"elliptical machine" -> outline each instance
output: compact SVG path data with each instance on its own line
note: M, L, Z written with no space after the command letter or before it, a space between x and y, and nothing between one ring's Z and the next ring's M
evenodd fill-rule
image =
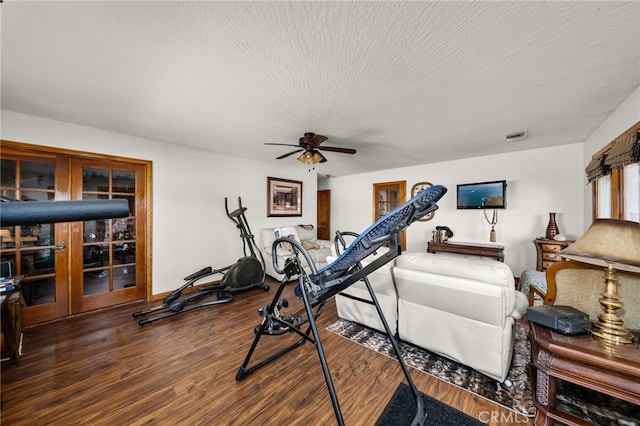
M214 269L210 266L184 277L185 283L164 298L162 305L133 313L134 318L147 315L155 312L168 311L156 316L140 320L138 325L143 326L152 322L200 308L229 302L233 301L233 294L255 288L260 288L268 292L269 288L264 282L265 278L264 258L256 244L245 216L246 208L242 206L241 200L238 196L238 209L229 213L227 199L225 197L225 210L227 215L236 225L240 232L240 236L243 242L243 249L244 257L240 258L236 263L219 269ZM224 273L219 284L197 287L194 292L183 297L182 292L205 277ZM195 304L193 303L214 294L217 296L217 300ZM250 254L246 254L248 249Z

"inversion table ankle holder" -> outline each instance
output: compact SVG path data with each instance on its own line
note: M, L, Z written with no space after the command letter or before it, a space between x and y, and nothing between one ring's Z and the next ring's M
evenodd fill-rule
M344 426L344 422L315 321L320 314L327 300L358 281L363 280L372 300L357 299L375 306L408 383L416 399L417 412L412 425L423 425L426 418L422 401L403 360L396 339L392 333L367 277L371 273L401 254L399 232L417 220L438 208L436 202L448 191L444 186L436 185L422 192L377 221L361 234L345 233L358 236L340 255L339 241L344 245L342 234L338 232L335 241L336 250L339 255L337 259L318 271L305 248L292 237L283 237L275 240L272 247L274 267L277 273L285 275L271 303L259 311L263 318L260 325L255 327L255 337L246 357L236 375L236 379L240 380L307 341L315 345L322 368L338 424ZM288 332L295 333L301 337L298 341L250 367L249 363L262 335L280 335ZM288 306L287 300L281 300L282 292L293 275L297 275L296 296L303 301L304 307L296 315L286 316L279 310ZM286 242L291 244L293 256L286 261L283 269L278 264L276 250L279 245ZM389 242L389 250L364 266L361 261ZM309 274L299 265L301 256L309 267ZM307 331L302 331L301 327L308 323Z

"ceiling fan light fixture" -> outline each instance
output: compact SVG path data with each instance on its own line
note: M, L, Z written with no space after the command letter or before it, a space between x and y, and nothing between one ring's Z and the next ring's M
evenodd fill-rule
M298 157L297 160L308 166L312 166L324 160L326 161L326 159L319 152L315 151L306 151Z
M298 157L297 160L307 165L313 165L318 161L314 161L314 157L312 152L308 151L306 151Z

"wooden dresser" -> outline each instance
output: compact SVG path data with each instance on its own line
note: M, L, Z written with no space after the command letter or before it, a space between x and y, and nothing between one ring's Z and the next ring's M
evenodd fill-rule
M537 257L536 270L541 271L546 271L552 264L565 260L557 254L562 250L574 242L569 240L565 241L558 241L551 239L535 239L533 242L536 248Z

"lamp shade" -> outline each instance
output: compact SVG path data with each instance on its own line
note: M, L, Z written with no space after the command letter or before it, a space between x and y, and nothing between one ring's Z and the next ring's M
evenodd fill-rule
M614 219L596 219L582 237L559 253L562 257L581 262L606 267L611 264L614 269L630 272L640 273L640 223L631 221Z

